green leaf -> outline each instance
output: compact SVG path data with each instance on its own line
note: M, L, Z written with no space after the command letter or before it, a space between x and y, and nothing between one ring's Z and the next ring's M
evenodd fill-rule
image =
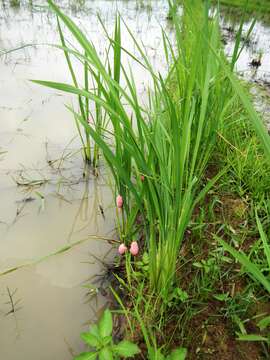
M175 350L170 354L169 360L185 360L187 354L187 350L184 348L180 348Z
M95 360L97 358L97 354L96 352L94 353L89 352L86 352L82 353L74 358L74 360Z
M237 315L233 315L232 317L233 321L237 324L240 330L242 335L247 335L247 330L246 332L245 326L243 322Z
M238 336L237 340L242 341L263 341L268 342L270 341L266 338L260 335L254 334L249 334L245 335L241 334L237 334Z
M113 354L110 348L106 347L102 349L99 353L99 360L113 360Z
M78 121L85 127L86 131L90 134L93 139L103 151L104 155L107 159L109 164L111 167L113 166L117 169L118 175L125 182L129 188L133 193L137 201L138 205L142 204L141 203L141 200L138 193L136 189L130 180L127 173L119 160L113 153L111 149L106 143L101 136L98 135L97 132L92 129L89 125L90 124L85 123L82 117L80 116L69 107L67 105L67 107L73 114Z
M104 345L105 346L112 342L112 336L107 336L103 338L102 341L102 342Z
M165 360L165 356L160 352L157 352L153 353L153 354L151 358L151 360Z
M264 248L264 250L268 263L269 269L270 267L270 248L267 237L263 229L262 225L258 216L257 211L256 212L256 217L257 225L259 230L260 236L262 240Z
M203 265L199 262L195 262L194 261L193 266L199 268L203 268Z
M247 256L243 253L236 250L220 238L216 236L214 236L216 240L220 242L224 249L230 253L233 257L243 265L247 273L254 279L255 279L262 284L269 293L270 293L270 283L267 279L262 273L256 264L252 263Z
M98 347L100 344L99 339L94 335L90 333L82 333L81 335L81 339L82 338L84 342L90 346L94 347Z
M228 299L229 295L228 293L225 293L221 294L214 294L213 297L219 301L224 301Z
M268 316L264 318L259 321L258 324L257 324L261 331L262 330L263 330L267 328L270 324L270 316Z
M181 288L177 288L176 291L176 297L178 297L178 299L182 302L183 302L189 298L189 297L186 291L182 290Z
M131 357L141 352L138 346L129 341L125 340L123 340L118 344L113 347L113 350L119 355L123 357Z
M95 324L92 326L91 327L89 331L91 334L98 338L100 338L99 330L97 325Z
M145 264L149 264L149 254L146 252L144 252L142 258L143 263Z
M165 358L163 354L161 353L161 349L156 349L152 347L151 346L148 350L148 352L149 360L165 360Z
M111 335L113 327L112 318L111 312L107 309L106 309L103 314L99 322L98 327L100 336L103 338Z

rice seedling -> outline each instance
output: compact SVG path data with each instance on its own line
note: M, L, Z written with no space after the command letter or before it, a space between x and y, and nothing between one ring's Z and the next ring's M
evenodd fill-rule
M201 3L192 1L186 2L181 27L179 16L174 12L175 46L171 42L163 30L162 34L166 59L172 65L168 80L154 70L141 46L137 41L127 26L125 25L143 61L137 59L121 47L121 37L120 18L116 18L114 39L108 35L109 45L113 50L113 65L108 57L105 65L92 44L74 22L61 11L52 1L48 0L50 6L82 48L82 53L67 47L63 35L59 20L58 25L62 45L73 80L74 85L35 80L36 83L77 95L79 100L79 113L72 109L78 130L81 124L86 134L85 157L90 158L90 137L101 150L115 180L116 192L122 199L119 222L121 231L120 237L126 245L138 240L142 233L146 240L149 257L149 279L151 288L167 297L174 283L177 259L181 245L195 205L202 199L221 173L209 180L204 180L204 172L213 151L218 131L222 132L225 120L229 115L235 100L238 95L253 118L257 130L269 151L268 143L263 126L258 123L258 117L250 105L232 72L233 66L239 54L237 43L230 69L227 65L221 44L218 23L218 14L209 21L209 4L203 7ZM121 52L126 53L135 61L141 64L152 79L152 85L148 92L148 105L144 106L140 103L132 71L127 71L121 61ZM96 116L102 111L109 120L112 131L89 125L88 118L90 100L97 108ZM85 86L80 88L76 79L70 59L71 54L84 64L85 72ZM88 73L95 83L93 91L88 85ZM143 230L136 225L139 216L143 218ZM124 79L125 87L120 84L120 76Z
M72 60L72 56L80 63L84 79L84 90L87 92L91 84L90 81L94 82L93 85L93 93L98 97L100 96L102 85L100 74L89 71L89 65L86 52L83 57L77 52L66 46L66 43L58 17L57 19L57 23L61 44L59 48L63 50L67 64L74 86L78 89L79 84ZM78 100L80 115L84 120L84 122L91 124L96 130L97 134L101 135L104 127L106 129L106 115L104 115L102 107L96 102L94 111L89 106L89 98L85 98L78 94ZM97 143L94 143L93 148L93 154L91 154L91 149L92 147L90 135L81 125L78 121L76 117L74 117L79 136L82 144L85 162L93 165L94 169L98 166L99 150ZM115 42L120 41L119 35L116 31L115 36ZM117 61L117 53L115 56L115 61ZM108 55L109 49L105 51Z

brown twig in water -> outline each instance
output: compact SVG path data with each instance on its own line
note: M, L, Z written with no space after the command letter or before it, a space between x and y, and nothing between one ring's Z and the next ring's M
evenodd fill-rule
M17 312L19 309L20 308L16 308L16 306L20 301L20 299L15 302L14 301L14 296L17 291L17 288L15 289L13 293L12 294L10 290L8 286L7 288L7 291L9 299L9 301L5 304L9 304L11 306L11 310L5 314L7 316L11 314L14 314L16 310Z

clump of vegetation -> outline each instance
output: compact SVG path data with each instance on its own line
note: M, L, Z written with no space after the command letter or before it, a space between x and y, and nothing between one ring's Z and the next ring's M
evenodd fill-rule
M143 217L144 229L149 255L149 278L151 289L165 297L173 285L177 259L181 244L194 207L212 185L213 179L202 189L202 178L215 143L217 130L223 126L223 121L229 108L231 87L218 59L222 51L220 44L217 18L210 22L198 15L199 24L191 23L184 19L184 30L180 30L179 23L175 21L178 48L175 52L165 33L163 33L165 54L175 60L172 66L177 78L177 90L179 99L175 100L166 86L166 80L156 73L148 61L138 43L134 40L138 50L144 58L146 70L152 75L153 89L149 93L149 108L143 109L139 102L132 74L128 74L121 65L120 20L116 20L115 39L110 41L114 49L114 73L106 69L97 55L94 47L72 21L68 18L54 5L50 3L58 15L68 27L85 51L85 55L76 54L86 62L87 71L95 78L98 71L102 80L97 83L103 84L99 96L85 89L80 89L76 86L38 81L38 83L80 95L79 103L90 99L105 111L112 125L115 151L104 140L104 133L100 133L88 124L83 114L73 111L76 121L84 126L86 133L90 135L102 150L114 177L118 194L122 196L123 200L121 236L130 241L137 240L140 233L135 223L139 215ZM129 90L129 94L119 83L121 71ZM201 26L200 37L190 30L196 27ZM133 112L133 123L128 109L124 102L128 103ZM199 13L201 9L198 7L193 10ZM190 31L188 41L184 39ZM134 123L139 130L135 132ZM217 102L217 97L223 101Z
M265 12L269 12L270 10L270 4L269 0L248 0L250 1L242 0L220 0L219 3L225 5L234 7L239 8L237 7L244 9L244 8L248 11L254 11Z
M269 355L269 309L262 311L257 309L257 305L265 306L269 298L269 245L264 227L270 223L267 217L269 210L268 182L270 171L270 142L268 133L250 101L248 93L232 72L242 50L240 44L242 24L237 34L234 52L229 60L225 58L219 31L219 13L210 16L210 6L195 0L185 1L182 19L174 10L172 17L176 40L173 44L163 30L164 55L169 65L169 74L164 77L152 67L142 47L125 25L142 60L137 59L121 46L121 21L117 16L113 37L104 28L113 56L102 60L93 45L75 23L51 1L47 1L57 15L61 43L73 81L73 85L37 80L36 83L77 95L79 110L71 109L80 133L82 127L87 139L85 149L90 149L90 139L100 150L114 180L118 230L121 243L119 250L124 270L115 276L118 285L112 291L125 317L123 337L140 345L142 356L152 359L184 359L188 347L188 358L193 359L200 357L227 359L227 353L233 358L253 359ZM132 71L126 69L121 61L123 52L138 62L151 77L152 84L148 91L148 105L143 105L140 101ZM71 62L71 55L81 62L85 76L84 88L78 85ZM81 48L81 52L67 47L59 21L65 25ZM101 126L89 124L88 115L92 106L101 117ZM102 351L111 341L111 337L101 341L98 351ZM243 350L240 341L255 341ZM88 83L89 76L95 84L91 88ZM111 336L111 322L106 336Z
M89 332L80 334L83 340L88 346L96 350L82 353L80 355L76 356L74 360L89 360L99 358L97 359L103 360L116 359L132 357L140 352L138 346L128 341L123 340L117 344L113 343L112 333L113 327L113 320L111 312L107 308L104 312L98 324L91 327Z

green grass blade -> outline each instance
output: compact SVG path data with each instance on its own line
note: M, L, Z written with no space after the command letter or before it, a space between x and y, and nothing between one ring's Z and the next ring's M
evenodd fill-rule
M255 212L256 220L257 224L261 239L262 239L264 250L267 259L269 270L270 268L270 247L268 241L268 239L263 229L262 224L258 216L257 211Z
M215 239L222 245L224 249L230 253L237 261L241 263L245 270L253 280L257 280L270 294L270 283L267 279L261 272L257 265L256 265L250 261L248 257L243 253L236 250L231 246L220 238L215 235L214 234Z

